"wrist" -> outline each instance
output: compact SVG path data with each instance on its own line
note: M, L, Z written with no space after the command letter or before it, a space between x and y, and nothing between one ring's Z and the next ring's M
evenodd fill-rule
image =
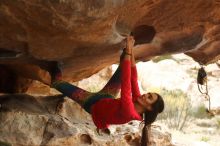
M130 54L132 53L132 49L128 48L126 48L125 51L126 52Z
M133 56L132 55L132 54L125 51L125 55Z

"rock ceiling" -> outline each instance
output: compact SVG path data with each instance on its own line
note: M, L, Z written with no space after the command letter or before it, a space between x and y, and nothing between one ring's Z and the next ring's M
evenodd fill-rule
M126 0L80 0L78 1L72 0L0 0L0 65L1 73L10 71L20 77L40 80L44 82L49 82L49 76L45 69L50 65L50 61L57 61L63 64L63 74L65 79L70 80L77 81L87 77L95 73L103 68L119 61L120 50L122 49L124 36L130 34L133 28L142 25L153 26L156 30L156 35L150 44L135 45L135 55L138 60L146 61L156 56L179 53L185 53L201 64L207 64L219 60L220 48L220 0L198 0L194 1L190 0Z

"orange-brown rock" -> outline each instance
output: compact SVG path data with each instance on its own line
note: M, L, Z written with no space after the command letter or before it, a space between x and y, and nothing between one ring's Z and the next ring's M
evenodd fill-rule
M220 1L216 0L195 0L197 1L187 0L183 1L177 0L173 1L165 0L97 0L90 1L58 0L49 0L45 1L41 0L0 0L0 63L10 67L17 74L24 77L39 80L49 84L50 78L45 71L45 65L49 64L48 61L58 61L63 63L63 70L64 78L68 80L78 81L95 73L103 68L119 61L119 52L122 48L122 41L125 35L130 33L133 28L142 24L152 26L156 29L157 33L151 44L138 45L134 48L136 56L139 60L148 60L159 55L179 53L185 53L194 58L194 60L203 64L207 64L215 61L219 59L220 32ZM19 70L13 66L19 66Z

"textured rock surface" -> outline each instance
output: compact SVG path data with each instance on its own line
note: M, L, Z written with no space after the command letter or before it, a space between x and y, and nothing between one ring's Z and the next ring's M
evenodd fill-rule
M108 146L112 146L116 145L123 146L139 146L140 135L139 122L133 121L127 124L118 126L110 126L110 133L101 133L101 135L97 134L96 129L92 121L91 117L74 102L68 98L64 98L60 96L42 97L35 97L28 95L23 94L17 95L1 95L0 98L0 142L4 142L9 143L15 145L36 145L34 146L43 145L51 146L58 145L79 145ZM165 129L160 126L153 126L151 132L152 142L153 146L172 146L171 141L171 137L169 133L167 133Z
M181 1L177 0L173 1L165 0L95 0L91 2L87 0L80 1L68 0L28 0L0 0L0 63L5 65L19 75L49 83L50 78L48 74L41 70L47 66L51 60L63 62L63 70L65 79L71 79L78 81L95 73L101 69L114 63L118 62L119 55L119 51L122 47L123 34L129 34L134 27L144 24L152 26L157 30L157 34L151 44L145 44L136 46L135 51L136 57L141 60L148 60L155 56L173 53L183 52L192 57L197 61L205 64L218 60L220 52L220 34L220 2L217 0L199 0L195 1L189 0Z

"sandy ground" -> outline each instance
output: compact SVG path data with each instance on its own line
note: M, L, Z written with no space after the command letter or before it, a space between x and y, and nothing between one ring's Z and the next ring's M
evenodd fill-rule
M177 145L178 146L220 146L220 134L212 134L214 135L203 133L184 133L179 131L173 130L171 131L172 135L173 143Z
M213 119L197 119L191 122L192 123L187 124L182 131L171 129L169 130L172 135L172 142L177 146L220 146L220 127L216 127L216 124L213 124ZM200 126L198 123L200 122L201 124L201 120L204 124L204 120L207 124L207 125Z

